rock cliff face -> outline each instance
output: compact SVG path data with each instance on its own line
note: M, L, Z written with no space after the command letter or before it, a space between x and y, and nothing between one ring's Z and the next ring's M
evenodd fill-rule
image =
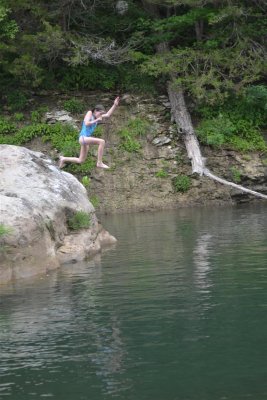
M100 251L102 246L116 242L115 238L102 228L98 222L92 205L89 201L85 189L74 176L57 168L44 154L32 151L22 147L6 145L0 145L0 227L8 233L0 235L0 284L18 278L45 272L58 267L61 263L79 260ZM90 216L90 228L72 232L68 227L68 222L79 210Z
M134 96L124 96L110 123L106 127L104 137L107 145L104 156L105 162L112 167L106 172L96 168L90 173L91 182L88 192L89 197L98 198L97 211L103 213L137 212L186 207L214 205L229 205L244 202L262 201L239 190L223 185L203 176L192 175L192 169L182 137L177 132L176 125L172 123L170 113L170 104L165 96L154 99L148 97ZM267 161L266 156L255 152L249 154L242 154L226 149L219 149L215 150L203 145L201 147L208 168L222 178L242 185L267 195ZM149 122L145 132L137 138L140 144L140 149L135 152L122 151L119 129L136 119ZM184 175L190 177L191 183L189 190L177 192L173 183L176 178ZM100 100L105 105L105 98ZM95 153L96 158L96 149L92 149Z

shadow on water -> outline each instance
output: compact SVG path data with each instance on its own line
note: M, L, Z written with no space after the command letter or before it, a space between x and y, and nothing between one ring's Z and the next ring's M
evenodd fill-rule
M86 399L94 400L114 398L121 400L170 400L267 399L267 351L266 346L267 316L267 208L260 205L252 207L193 209L153 213L101 216L101 222L118 240L117 246L89 261L66 266L43 277L23 281L1 288L0 302L0 374L0 397L21 400L49 397L59 400Z

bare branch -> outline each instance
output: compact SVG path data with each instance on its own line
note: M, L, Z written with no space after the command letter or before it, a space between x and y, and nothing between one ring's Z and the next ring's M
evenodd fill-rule
M112 65L116 65L120 64L124 62L130 61L130 51L134 49L128 44L121 47L116 44L114 40L107 40L97 37L93 38L91 37L84 37L81 43L72 39L72 43L74 47L74 58L73 56L69 63L73 65L86 64L90 58L91 59L97 61L101 61L107 64Z

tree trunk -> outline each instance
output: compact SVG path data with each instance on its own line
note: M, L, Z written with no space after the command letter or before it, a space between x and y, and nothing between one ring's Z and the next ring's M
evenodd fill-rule
M201 154L200 147L197 138L195 134L190 115L187 109L184 98L183 91L180 89L176 89L170 81L168 84L168 93L171 105L172 113L177 126L178 131L183 137L187 151L187 153L192 165L192 172L197 174L203 175L205 166L204 160Z
M184 97L183 91L180 89L176 89L174 85L170 82L168 85L168 93L171 105L172 113L177 126L178 131L182 136L184 140L187 151L188 156L191 162L192 168L192 172L200 175L204 175L211 179L228 186L230 186L252 195L263 198L263 199L267 199L267 195L248 189L240 185L230 182L215 175L211 172L205 166L205 160L202 156L200 147L196 136L194 130L190 115L187 109Z
M203 36L204 21L200 20L195 22L195 30L197 41L202 41L203 37Z

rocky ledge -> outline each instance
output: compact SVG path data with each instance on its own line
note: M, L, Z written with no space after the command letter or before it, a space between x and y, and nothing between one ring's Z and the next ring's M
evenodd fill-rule
M116 239L107 232L98 222L94 208L88 199L86 191L82 184L72 175L57 168L51 160L41 153L32 151L22 147L6 145L0 145L0 284L19 278L35 275L58 267L64 263L81 260L101 251L102 247L115 243ZM89 227L76 230L71 229L69 222L78 212L88 217Z

